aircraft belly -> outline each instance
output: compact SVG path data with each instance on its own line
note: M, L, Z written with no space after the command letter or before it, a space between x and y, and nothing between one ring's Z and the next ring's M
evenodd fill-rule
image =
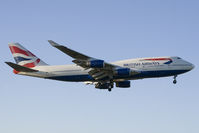
M56 80L65 81L77 82L86 81L90 81L94 80L90 75L86 74L87 75L65 75L59 76L48 77L46 78Z
M73 71L75 72L71 71L61 71L63 72L59 71L59 72L57 71L55 72L53 72L53 76L46 77L47 79L51 79L63 81L69 81L76 82L85 81L89 81L94 80L88 73L87 71Z
M151 78L159 77L163 77L176 75L184 73L188 71L189 70L159 70L157 71L141 71L140 74L137 74L135 75L122 77L118 76L113 76L114 80L121 79L125 80L134 79ZM88 74L78 74L76 75L58 75L50 77L46 77L49 79L64 81L80 82L83 81L94 81L94 79Z

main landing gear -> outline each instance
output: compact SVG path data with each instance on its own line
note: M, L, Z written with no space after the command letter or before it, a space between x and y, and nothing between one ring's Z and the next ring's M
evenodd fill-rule
M114 86L114 84L112 80L111 81L104 83L102 83L98 82L95 86L95 88L102 89L108 89L109 92L113 90L112 89Z
M174 77L173 84L176 84L177 82L176 78L177 76L176 74Z

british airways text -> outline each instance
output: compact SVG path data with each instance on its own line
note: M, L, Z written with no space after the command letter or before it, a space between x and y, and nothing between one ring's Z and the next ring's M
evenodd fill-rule
M134 63L124 64L123 66L133 67L142 66L148 65L152 65L156 66L160 64L159 62L144 62L142 63Z

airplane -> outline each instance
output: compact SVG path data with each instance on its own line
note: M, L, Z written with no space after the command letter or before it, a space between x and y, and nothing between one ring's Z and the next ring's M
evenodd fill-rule
M173 76L173 83L176 84L177 82L176 77L179 75L189 71L193 69L194 65L191 63L182 59L182 58L176 56L154 57L140 58L123 60L109 63L101 59L94 58L78 52L67 47L59 44L51 40L47 40L51 45L74 59L72 62L76 64L68 65L59 65L51 66L47 64L28 50L18 43L9 43L9 47L16 62L16 64L11 62L4 62L15 70L12 71L16 74L37 77L47 79L64 81L79 82L83 82L87 84L95 85L95 88L100 89L106 89L110 92L114 86L121 88L130 88L130 80L134 80L148 78L157 78L164 77Z

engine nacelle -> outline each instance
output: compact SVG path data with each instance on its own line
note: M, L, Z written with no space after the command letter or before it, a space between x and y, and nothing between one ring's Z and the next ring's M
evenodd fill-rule
M130 86L130 81L119 81L121 82L116 82L116 87L125 88L129 88Z
M92 61L89 61L85 64L89 67L94 68L103 68L104 66L104 61L102 60L90 60Z
M117 69L114 71L114 75L119 76L129 76L131 74L131 70L128 68L119 68L121 69Z

